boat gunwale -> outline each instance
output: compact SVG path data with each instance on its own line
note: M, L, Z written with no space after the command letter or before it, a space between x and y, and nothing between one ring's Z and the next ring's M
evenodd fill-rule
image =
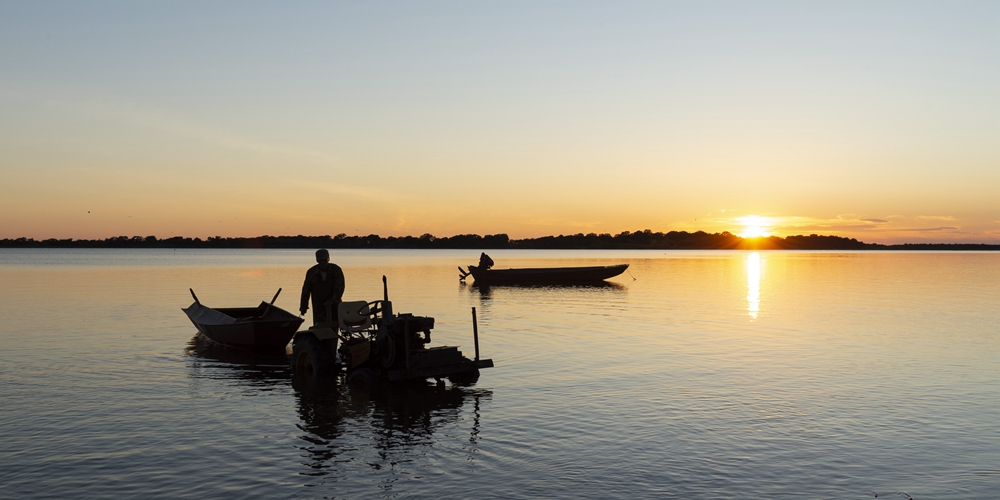
M593 266L549 268L482 269L476 266L469 266L469 271L477 282L485 285L490 284L517 284L582 283L597 283L622 274L628 268L630 264L619 264L607 266Z

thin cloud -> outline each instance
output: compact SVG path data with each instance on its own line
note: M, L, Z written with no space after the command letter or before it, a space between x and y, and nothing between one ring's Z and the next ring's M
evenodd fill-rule
M125 124L166 132L174 135L192 138L224 148L281 155L314 161L330 166L336 166L340 164L339 158L321 151L255 140L233 132L170 116L160 110L140 106L90 98L81 99L57 98L4 88L0 88L0 94L16 100L32 102L50 107L103 117Z
M922 232L930 232L953 231L957 231L961 228L950 226L943 226L941 227L932 227L928 228L924 227L919 227L898 229L897 231Z
M958 220L953 216L917 216L916 219L919 220L947 221L951 221Z
M840 214L834 219L814 219L803 217L791 217L777 218L785 222L774 226L774 230L788 234L798 231L814 233L834 233L845 234L856 233L879 234L908 233L933 232L937 233L948 232L959 234L960 227L951 226L894 228L886 225L891 222L886 219L858 217L854 214ZM940 220L955 220L950 216L924 216L923 219ZM911 220L922 219L914 216ZM889 216L891 217L902 218L901 216Z

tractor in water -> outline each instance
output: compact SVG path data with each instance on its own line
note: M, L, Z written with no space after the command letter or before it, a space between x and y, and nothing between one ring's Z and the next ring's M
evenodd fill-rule
M394 314L392 302L388 298L387 279L383 276L383 300L343 302L339 304L336 322L324 322L296 333L292 340L291 364L293 376L302 381L321 381L344 374L349 385L372 391L381 382L402 382L432 378L443 384L444 377L456 385L468 385L478 381L480 368L494 367L492 359L481 359L479 355L478 330L475 308L472 309L475 358L469 359L456 347L443 346L429 347L435 318L404 313Z

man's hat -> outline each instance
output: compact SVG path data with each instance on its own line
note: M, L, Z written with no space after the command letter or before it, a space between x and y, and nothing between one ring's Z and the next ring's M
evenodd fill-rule
M316 254L315 252L317 262L323 261L324 260L329 259L329 254L328 250L324 249L316 250Z

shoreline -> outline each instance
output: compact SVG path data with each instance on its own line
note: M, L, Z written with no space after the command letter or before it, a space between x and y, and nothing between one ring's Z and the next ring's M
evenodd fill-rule
M210 237L206 239L177 237L159 239L154 236L121 236L99 240L50 239L38 240L32 238L0 239L0 248L133 248L264 249L376 249L535 250L545 249L578 250L875 250L1000 251L1000 244L970 243L914 243L892 244L865 243L854 238L811 234L782 237L776 236L745 238L727 232L717 233L674 231L663 233L646 230L637 232L623 232L613 236L609 234L578 234L519 239L510 239L506 234L486 235L465 234L439 238L429 234L418 237L382 237L378 235L348 236L342 233L335 236L304 236Z

